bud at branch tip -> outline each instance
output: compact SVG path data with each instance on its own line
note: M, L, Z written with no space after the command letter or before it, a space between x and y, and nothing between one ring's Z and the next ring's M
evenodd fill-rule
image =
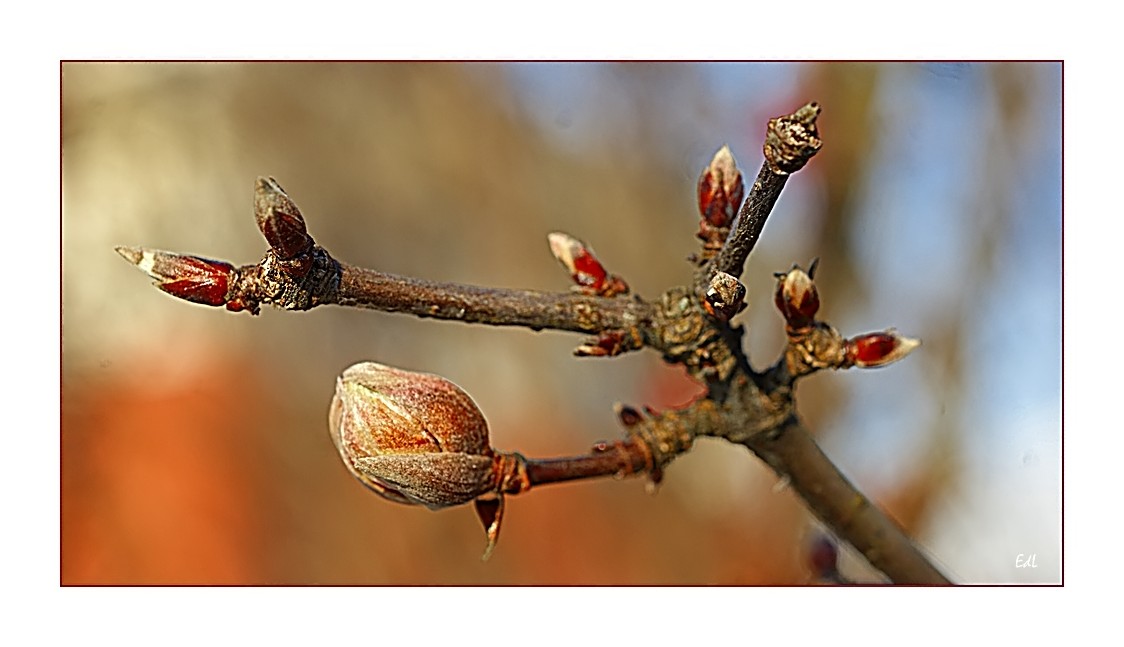
M226 303L235 272L234 267L225 262L151 249L121 246L114 248L125 259L154 279L154 285L162 291L190 302L213 306L220 306Z
M895 329L890 329L884 332L870 333L855 337L847 341L845 347L846 358L848 363L861 368L874 368L884 366L902 359L921 344L920 340L902 336Z

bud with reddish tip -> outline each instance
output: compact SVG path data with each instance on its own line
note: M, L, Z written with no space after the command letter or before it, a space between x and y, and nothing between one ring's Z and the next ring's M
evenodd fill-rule
M806 272L795 264L789 272L775 274L778 280L775 295L775 305L784 317L789 328L795 330L803 329L812 324L820 304L817 289L812 279L817 261L813 261L810 270Z
M554 232L548 235L548 241L553 255L569 272L574 282L584 292L608 297L629 293L629 287L622 279L607 272L585 243L567 234L560 232Z
M705 223L714 228L727 228L731 225L744 198L744 184L741 172L738 168L728 146L723 146L715 155L700 177L698 184L698 201L699 209Z
M466 393L450 381L435 375L411 372L371 362L352 365L339 377L330 412L330 428L333 440L347 468L361 482L379 495L399 503L423 505L435 509L466 503L495 490L495 454L489 445L488 428L480 410Z
M845 355L847 364L865 368L881 367L902 359L921 344L919 340L901 336L894 328L884 332L870 333L858 336L846 341L845 348Z
M235 277L235 268L228 263L198 257L142 248L119 246L114 249L124 258L154 279L154 285L161 290L176 297L195 303L212 306L220 306L226 303L230 289Z

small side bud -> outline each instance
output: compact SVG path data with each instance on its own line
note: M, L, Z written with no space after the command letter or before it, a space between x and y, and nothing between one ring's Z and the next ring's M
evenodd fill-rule
M727 321L746 307L744 300L746 293L746 288L736 277L724 272L718 272L710 281L704 304L709 314L723 321Z
M902 359L921 344L920 340L910 338L902 336L893 328L884 332L870 333L858 336L848 340L845 345L845 355L847 364L863 368L872 368L884 366Z
M744 198L744 184L741 171L737 168L736 163L728 146L723 146L715 155L708 166L703 170L698 183L698 206L704 222L713 228L727 228L731 225Z
M638 330L634 329L626 330L609 330L601 332L597 337L588 339L580 346L574 350L574 355L581 357L613 357L630 351L637 350L643 347L643 340Z
M793 330L805 329L812 324L818 311L820 304L817 290L812 278L818 261L813 261L810 270L806 272L795 264L789 272L776 274L777 284L774 301L777 308L785 319L787 327Z
M630 292L628 285L620 278L607 272L588 246L580 240L561 232L554 232L548 235L548 240L552 254L567 269L576 285L585 293L609 297Z
M466 503L495 490L495 454L489 445L487 424L480 410L466 393L450 381L435 375L411 372L371 362L352 365L338 379L329 419L332 438L347 468L361 482L380 496L399 503L423 505L435 509Z
M220 306L225 304L236 273L235 268L229 263L192 256L142 248L121 246L114 248L121 256L154 279L154 285L162 291L190 302L211 306Z
M299 209L280 186L273 177L258 177L255 188L255 217L259 228L279 260L290 260L308 251L313 246L313 239L308 235L305 222Z
M614 407L616 413L621 423L626 427L633 427L643 421L642 415L638 410L631 406L621 403L617 403Z

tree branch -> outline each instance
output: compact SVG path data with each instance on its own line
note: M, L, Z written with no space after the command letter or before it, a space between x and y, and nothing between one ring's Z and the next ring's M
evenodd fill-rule
M822 147L815 124L820 111L818 104L811 102L792 114L769 120L764 148L765 160L748 197L741 207L735 227L718 254L708 265L697 283L697 288L702 288L717 272L723 272L736 278L741 276L747 259L757 242L768 218L790 174L800 170Z
M895 583L920 584L950 584L949 580L934 567L898 525L854 487L823 452L810 434L794 416L772 432L752 435L743 443L763 460L796 491L822 522L861 552L872 565L884 573Z
M346 410L374 448L350 465L373 490L399 502L425 502L439 507L473 500L493 547L502 521L504 495L525 492L535 485L611 475L646 474L657 484L666 465L690 448L697 435L721 437L750 448L787 481L821 520L897 583L949 583L897 526L869 501L840 473L797 420L792 396L795 380L824 368L877 367L901 359L920 343L889 330L848 339L815 318L820 301L812 280L813 268L780 274L774 301L784 317L789 343L783 358L762 374L753 371L741 347L742 328L728 323L744 306L745 287L737 280L789 175L801 168L821 147L815 124L820 108L812 102L792 114L769 121L764 149L765 162L728 236L734 205L742 194L741 177L727 148L721 149L699 183L701 255L693 286L672 287L652 303L629 294L627 282L607 272L584 243L559 231L549 236L551 249L578 287L569 294L482 287L397 276L340 263L310 237L299 209L272 178L259 178L255 190L255 218L270 247L259 263L236 268L225 262L141 248L118 247L119 254L153 278L160 290L191 302L258 314L261 303L295 311L333 304L473 323L590 333L598 336L577 349L579 355L614 355L646 345L662 352L665 361L684 365L690 375L708 386L706 395L682 409L644 415L626 406L617 412L627 431L625 440L599 443L586 455L553 459L528 459L488 448L482 414L474 437L480 446L453 448L448 442L463 432L464 416L445 413L447 443L436 442L431 425L416 423L427 432L413 435L401 429L403 404L432 408L435 388L469 408L470 399L447 381L368 364L369 385L358 384L342 397L370 401ZM405 398L385 420L382 412L392 398ZM340 441L341 455L364 448ZM452 489L447 498L432 496L440 485ZM394 444L408 439L407 452ZM419 442L431 451L419 455Z
M646 330L652 327L653 307L635 296L602 297L576 293L554 293L526 290L491 288L451 283L440 283L382 273L372 270L341 264L342 272L337 293L330 300L340 305L375 309L390 312L402 312L419 316L504 326L523 326L537 330L550 329L597 334L609 330Z

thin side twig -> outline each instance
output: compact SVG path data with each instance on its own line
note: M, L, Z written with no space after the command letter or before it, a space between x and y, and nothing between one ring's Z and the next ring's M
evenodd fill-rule
M653 308L635 296L600 297L577 293L554 293L528 290L492 288L461 284L436 282L388 274L368 269L341 264L342 272L338 290L331 300L340 305L375 309L390 312L400 312L419 316L504 326L520 326L536 329L549 329L596 334L608 330L645 330L651 327Z
M718 254L708 265L697 281L696 288L701 290L717 272L723 272L736 278L741 276L747 259L759 239L767 219L790 175L801 169L822 147L815 124L820 111L819 105L812 101L792 114L769 120L763 149L765 160L749 195L740 210L735 227Z

